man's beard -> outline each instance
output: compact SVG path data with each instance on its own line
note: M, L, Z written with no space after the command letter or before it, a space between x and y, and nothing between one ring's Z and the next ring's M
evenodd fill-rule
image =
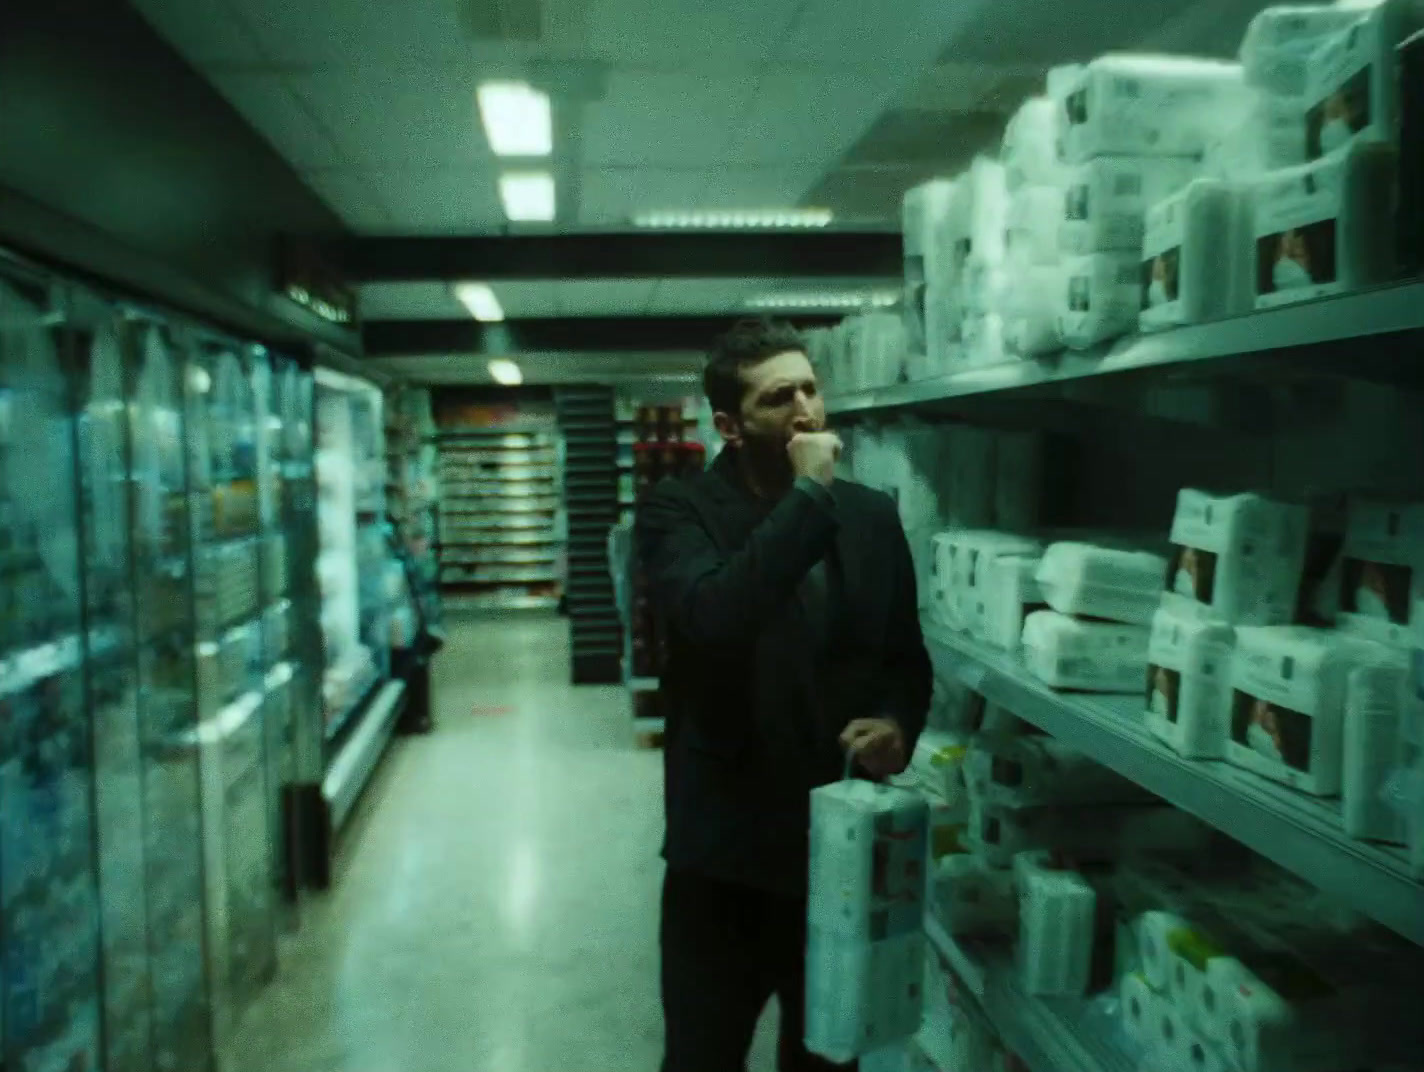
M789 436L771 433L771 435L744 435L741 446L744 462L757 484L765 491L774 491L783 489L791 483L793 470L787 448Z

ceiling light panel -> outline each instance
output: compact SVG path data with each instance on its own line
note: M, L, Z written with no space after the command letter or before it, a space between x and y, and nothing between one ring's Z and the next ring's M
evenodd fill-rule
M552 153L552 125L551 104L548 95L522 82L493 81L481 84L477 90L477 102L482 124L491 150L500 157L541 157Z
M500 358L489 361L487 368L491 377L496 383L507 386L517 386L523 382L523 376L520 366L512 360Z
M472 317L479 321L489 323L504 321L504 313L501 305L493 291L486 283L462 283L454 286L453 290L456 297L466 308Z
M511 172L501 175L499 182L501 199L507 219L513 222L552 222L556 213L556 192L554 177L549 172Z
M833 213L826 209L764 209L760 210L699 211L657 211L636 214L632 219L635 226L652 229L707 229L728 230L751 229L812 229L827 227L833 221Z

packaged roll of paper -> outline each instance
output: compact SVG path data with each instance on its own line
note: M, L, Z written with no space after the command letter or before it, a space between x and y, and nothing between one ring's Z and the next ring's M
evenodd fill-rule
M1028 853L1015 857L1013 871L1020 898L1019 929L1016 958L1020 984L1027 994L1049 996L1078 996L1086 992L1091 970L1097 897L1094 888L1077 872L1051 868L1039 854Z
M1008 195L1004 165L981 155L975 158L962 179L968 194L968 234L970 243L959 263L967 263L971 254L984 264L998 264L1004 259L1004 239L1008 205Z
M1341 602L1337 623L1342 630L1397 647L1412 647L1411 612L1424 596L1424 504L1401 503L1355 498L1350 501L1342 564Z
M1048 605L1062 614L1106 619L1110 621L1145 625L1151 622L1159 601L1161 579L1165 574L1167 563L1161 556L1142 551L1133 551L1073 541L1062 541L1050 545L1044 552L1037 578Z
M1221 955L1209 959L1192 999L1193 1017L1204 1035L1215 1042L1222 1042L1226 1037L1229 1025L1228 1016L1234 992L1243 986L1257 985L1258 981L1240 960L1230 955Z
M1154 616L1148 652L1147 685L1147 726L1152 733L1168 743L1178 753L1189 758L1216 759L1225 757L1231 711L1231 669L1235 632L1230 626L1191 615L1184 615L1165 605Z
M1131 332L1136 328L1141 304L1141 267L1138 253L1106 252L1065 259L1062 269L1066 287L1058 307L1058 332L1066 346L1073 349L1084 349Z
M969 530L958 533L951 542L955 548L950 554L952 571L947 588L958 604L954 616L960 628L980 636L984 631L981 616L982 607L979 597L979 588L983 581L983 570L991 559L1002 555L1031 554L1040 550L1036 540L1015 534L989 530Z
M967 853L948 855L939 861L936 868L934 893L936 910L940 921L951 935L1004 935L1013 933L1019 918L1019 901L1012 870L992 867L985 859Z
M1100 156L1199 156L1227 116L1240 105L1245 85L1240 65L1200 59L1158 55L1111 54L1097 58L1081 68L1064 97L1063 156L1072 164Z
M1057 144L1061 128L1061 105L1047 95L1027 99L1006 125L999 157L1005 166L1006 187L1013 192L1025 187L1055 185L1062 175L1062 165L1058 158Z
M911 758L910 769L923 787L933 792L951 804L958 802L964 794L963 765L968 743L962 734L926 728L920 735Z
M936 259L942 254L934 238L948 216L955 184L949 180L934 180L907 191L902 202L902 223L904 250L905 304L904 312L907 334L907 345L910 351L924 353L926 349L925 318L925 289L932 268L942 272Z
M967 367L983 367L1001 363L1006 357L1006 348L1004 344L1002 315L995 313L966 315L962 329L964 344L964 359Z
M1065 191L1063 186L1024 185L1010 193L1006 225L1007 256L1015 262L1032 265L1052 265L1058 261L1058 233L1063 220Z
M1269 172L1306 163L1306 127L1304 99L1298 96L1278 97L1256 91L1234 123L1208 147L1202 166L1203 176L1234 182L1259 180Z
M1148 911L1137 922L1139 968L1154 990L1166 994L1170 981L1171 956L1170 935L1175 931L1189 928L1189 924L1181 916L1165 911Z
M1404 39L1424 27L1424 5L1415 0L1387 0L1359 12L1360 20L1323 40L1309 59L1304 93L1307 106L1307 156L1312 160L1337 151L1358 137L1395 141L1400 118L1399 77L1396 48Z
M829 934L811 924L807 931L805 1041L807 1049L836 1063L848 1063L862 1054L911 1035L919 1028L923 1006L924 939L921 932L869 943Z
M1148 210L1143 244L1141 329L1147 331L1220 319L1249 311L1254 303L1254 251L1250 188L1202 177Z
M971 253L965 262L962 286L967 317L999 312L1003 305L1007 281L1003 260L989 260L976 253Z
M1119 251L1136 253L1140 250L1144 232L1144 216L1149 207L1183 188L1197 173L1197 164L1189 159L1140 157L1102 157L1086 161L1071 170L1063 197L1058 238L1059 249L1066 255L1080 255L1098 252Z
M1251 978L1241 979L1229 993L1225 1016L1224 1045L1235 1066L1245 1072L1295 1071L1322 1072L1330 1068L1355 1068L1371 1051L1361 1033L1363 1006L1346 998L1322 976L1298 958L1286 953L1256 958L1251 965Z
M1293 618L1304 566L1309 524L1308 510L1304 506L1274 501L1252 493L1221 497L1191 488L1179 491L1171 533L1174 552L1167 572L1169 595L1163 602L1180 613L1214 617L1234 625L1264 626L1290 623Z
M1380 660L1350 670L1346 689L1342 775L1342 814L1346 833L1353 837L1404 844L1407 839L1401 814L1386 801L1386 786L1394 772L1402 765L1402 715L1407 701L1408 669L1403 653L1380 647Z
M1156 1038L1156 1026L1159 1006L1163 999L1153 990L1145 976L1136 971L1123 975L1119 989L1119 997L1122 1027L1125 1035L1133 1042L1139 1045L1146 1045Z
M959 543L955 532L946 531L935 534L932 538L932 547L929 610L934 617L950 628L959 628L959 605L952 586Z
M1187 927L1174 930L1168 934L1169 958L1168 993L1189 1027L1198 1028L1197 1018L1198 1000L1211 962L1224 955L1224 951L1211 935L1201 928Z
M1090 691L1136 693L1146 670L1149 632L1144 626L1082 620L1050 610L1035 612L1027 618L1022 639L1024 660L1029 671L1052 687Z
M1035 357L1062 350L1064 345L1060 330L1060 311L1066 299L1067 288L1065 272L1061 265L1017 267L1011 274L1005 296L1004 333L1005 346L1012 353L1025 357Z
M1392 191L1396 172L1396 153L1383 142L1354 140L1348 147L1315 162L1267 175L1254 188L1254 225L1256 252L1256 307L1265 308L1354 290L1389 280L1394 268Z
M1162 1053L1173 1055L1177 1059L1189 1035L1189 1029L1180 1009L1170 1001L1163 1001L1158 1006L1156 1020L1156 1030L1153 1045Z
M1233 695L1231 733L1226 756L1231 762L1308 793L1330 797L1340 792L1345 687L1349 669L1371 659L1371 644L1327 631L1294 626L1238 629L1232 673Z
M1244 35L1239 52L1245 78L1248 83L1276 95L1297 96L1305 93L1308 67L1312 52L1327 38L1356 22L1361 14L1357 9L1341 6L1291 4L1267 7L1253 18Z
M1177 1052L1178 1066L1188 1072L1233 1072L1229 1059L1220 1044L1196 1033L1188 1032Z
M1035 577L1041 557L1033 555L1004 555L993 558L986 569L981 587L983 614L983 640L1002 650L1016 653L1020 647L1024 623L1028 615L1047 608Z

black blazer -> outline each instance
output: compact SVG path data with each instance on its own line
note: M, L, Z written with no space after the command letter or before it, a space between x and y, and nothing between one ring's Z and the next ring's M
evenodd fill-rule
M913 564L896 508L888 496L851 482L834 481L828 501L796 487L768 510L743 486L733 450L727 449L706 473L661 484L646 497L637 517L636 540L654 608L668 637L668 659L661 682L666 723L664 746L667 828L664 855L669 865L776 892L802 896L806 889L810 789L840 779L845 765L838 735L854 717L890 716L899 721L911 750L926 721L933 674L920 630ZM832 625L819 646L798 592L808 571L823 560Z

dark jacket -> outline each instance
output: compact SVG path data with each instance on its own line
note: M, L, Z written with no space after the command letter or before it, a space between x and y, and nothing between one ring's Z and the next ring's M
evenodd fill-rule
M911 750L925 723L933 677L919 625L913 565L896 507L888 496L854 483L837 481L829 489L795 487L770 509L743 486L734 451L726 450L706 473L661 484L644 500L636 525L637 546L656 612L668 637L668 660L662 677L667 827L664 855L670 866L795 896L806 891L810 789L840 779L845 763L838 736L853 718L887 716L899 721ZM807 601L806 575L824 561L824 586L819 598ZM811 622L808 603L826 620Z

